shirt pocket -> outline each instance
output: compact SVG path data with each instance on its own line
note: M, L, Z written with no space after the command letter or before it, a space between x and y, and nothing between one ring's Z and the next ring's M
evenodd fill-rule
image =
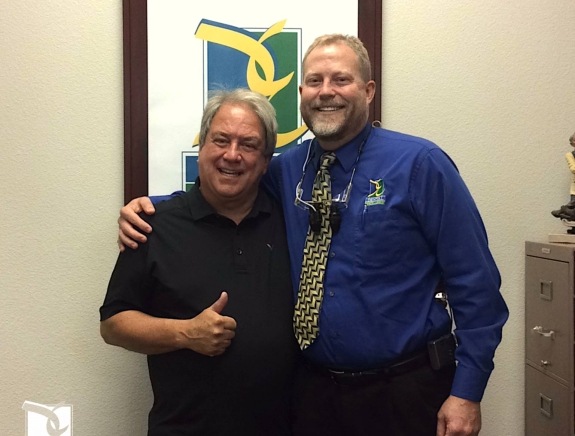
M389 208L385 205L365 207L356 229L355 237L357 258L356 259L357 266L366 273L371 272L376 273L375 269L380 272L384 270L399 266L410 254L413 244L417 245L420 240L420 232L416 222L407 214L402 213L398 209Z

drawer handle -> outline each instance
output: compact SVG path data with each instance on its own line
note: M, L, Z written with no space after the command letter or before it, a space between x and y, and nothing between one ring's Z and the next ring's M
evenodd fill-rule
M544 300L551 301L553 300L553 283L552 281L540 280L540 285L539 294L540 298Z
M539 393L540 401L540 413L548 418L553 418L553 400L545 395L541 393Z
M550 362L546 360L541 360L540 363L541 366L545 368L550 365Z
M547 338L554 339L555 333L553 330L546 330L541 326L534 326L532 330L542 336Z

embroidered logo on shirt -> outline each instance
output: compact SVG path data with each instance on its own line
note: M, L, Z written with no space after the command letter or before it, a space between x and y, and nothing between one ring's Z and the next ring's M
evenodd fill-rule
M385 187L382 179L378 179L376 180L370 180L371 187L370 188L370 194L366 197L365 202L365 207L368 207L376 205L385 205L385 197L384 193L385 191Z

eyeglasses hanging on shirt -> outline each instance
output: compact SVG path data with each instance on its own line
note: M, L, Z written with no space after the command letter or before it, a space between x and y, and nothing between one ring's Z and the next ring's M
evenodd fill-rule
M332 196L330 207L329 221L333 234L337 233L341 226L341 209L347 209L351 192L353 185L353 181L357 165L365 143L367 139L370 135L368 134L361 143L353 166L349 182L344 190L340 193ZM315 139L315 137L310 143L307 154L306 159L302 168L302 175L296 187L294 204L298 207L309 211L309 223L310 227L314 232L319 233L321 226L321 217L318 208L319 205L309 200L303 200L303 190L302 185L306 174L307 168L311 160L311 154Z

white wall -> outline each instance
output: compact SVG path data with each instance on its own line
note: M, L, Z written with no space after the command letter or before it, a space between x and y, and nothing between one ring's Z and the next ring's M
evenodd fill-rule
M144 435L146 414L151 400L144 357L104 345L98 334L98 311L116 255L116 217L123 198L122 44L121 1L106 0L68 0L44 1L0 1L0 324L0 433L8 435L24 435L24 412L20 409L25 400L43 403L69 402L74 405L74 430L77 435ZM512 311L483 405L485 436L523 436L523 241L545 240L547 233L565 230L549 212L568 200L569 176L563 156L569 149L568 138L575 130L575 4L570 0L494 0L455 2L432 0L383 0L383 122L386 127L427 137L445 148L457 163L482 212L503 279L503 292Z

